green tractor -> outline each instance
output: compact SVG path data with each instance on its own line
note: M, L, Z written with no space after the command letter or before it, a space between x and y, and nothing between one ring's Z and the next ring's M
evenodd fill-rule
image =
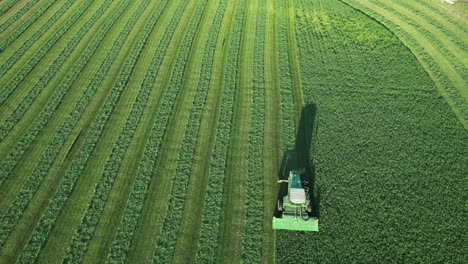
M318 231L318 218L311 216L312 210L312 205L310 199L308 187L303 187L301 180L299 171L290 171L288 180L280 180L279 183L288 182L288 192L286 196L278 199L277 209L280 214L279 217L273 217L273 229L295 230L304 231Z

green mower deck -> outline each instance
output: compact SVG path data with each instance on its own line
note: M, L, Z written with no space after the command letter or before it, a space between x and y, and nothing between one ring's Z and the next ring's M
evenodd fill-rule
M273 229L293 230L302 231L319 231L318 224L318 219L313 217L311 217L307 220L294 217L295 216L285 216L285 214L282 218L278 218L274 217L273 220Z

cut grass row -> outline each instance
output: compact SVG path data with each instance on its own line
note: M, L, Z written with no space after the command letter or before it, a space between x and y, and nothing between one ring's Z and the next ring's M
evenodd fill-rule
M412 1L408 2L406 1L396 0L397 4L401 5L409 9L419 17L423 19L434 26L444 34L450 37L450 40L455 42L459 46L468 45L468 30L464 27L452 22L450 18L444 13L438 11L430 4L426 1Z
M179 34L175 35L175 39L181 46L172 56L176 56L175 67L168 84L169 90L160 110L168 119L166 130L160 146L160 150L154 166L158 169L153 172L153 177L148 187L149 191L145 199L132 242L128 262L141 262L154 260L156 252L157 242L160 237L160 230L166 214L170 192L175 174L175 168L182 142L185 128L189 117L190 106L193 102L194 90L197 85L190 85L184 77L185 76L196 84L199 77L199 69L201 62L192 57L192 63L188 65L190 52L193 45L200 22L207 7L207 1L194 3L190 2L187 9L187 15L182 17Z
M418 25L418 30L431 41L431 43L441 51L451 63L459 76L464 79L468 79L468 73L465 71L468 67L468 55L465 50L465 46L459 41L464 39L464 35L456 36L440 25L433 25L435 23L433 18L429 18L419 13L415 9L411 9L405 2L393 2L390 6L388 3L380 5L385 9L403 19L407 24ZM466 95L462 94L468 101L468 92Z
M27 94L31 86L29 85L21 85L28 76L32 83L38 82L48 67L40 68L35 68L42 60L46 60L50 65L61 51L60 49L55 49L56 56L52 56L46 57L47 53L62 37L68 30L67 25L62 24L57 28L51 30L47 27L40 27L38 34L34 34L18 49L11 47L1 54L6 57L10 55L1 66L0 71L0 76L2 83L5 83L0 92L0 105L6 109L0 113L0 123L3 127L5 121L11 114ZM55 23L59 16L50 21L49 27ZM72 20L67 17L63 22ZM72 13L77 9L71 9ZM49 32L48 35L44 33ZM63 44L61 46L67 46ZM9 72L11 74L5 74Z
M183 115L188 115L188 120L186 125L180 152L175 170L175 177L173 181L170 196L168 202L168 209L158 237L156 252L153 261L157 263L171 263L175 255L175 248L180 230L179 228L184 217L189 217L193 219L193 215L186 215L185 206L187 199L187 191L191 176L191 167L197 144L197 136L199 132L203 107L205 105L209 84L213 54L218 34L218 30L217 26L220 24L224 11L225 5L220 6L220 2L218 1L208 1L201 22L199 23L192 47L192 51L188 58L179 96L183 96L187 98L183 105L193 105L190 107L185 107L189 113ZM180 104L174 107L181 108Z
M244 22L233 25L242 28L239 47L236 89L232 121L229 140L229 148L227 154L222 212L217 249L216 261L219 263L239 263L242 257L243 242L243 231L245 226L246 210L245 204L246 199L248 170L249 140L249 133L251 124L253 84L254 58L256 24L258 4L258 0L252 0L245 3L246 7L242 14Z
M122 48L112 49L110 54L115 56L108 75L102 80L101 87L109 88L109 93L106 99L102 102L102 108L91 125L91 134L85 138L83 146L79 151L88 156L88 160L80 165L79 169L72 167L69 172L79 175L73 190L61 211L39 258L39 262L55 262L63 259L69 244L72 240L73 235L83 218L93 195L93 191L101 178L103 170L112 150L113 145L117 142L118 136L130 112L132 103L137 95L139 89L130 89L126 86L134 69L143 45L142 41L146 41L147 35L140 35L154 9L148 7L151 1L145 1L132 6L127 10L132 13L127 18L125 24L115 43ZM92 144L87 150L85 146L88 142ZM79 155L74 160L80 160ZM95 135L93 129L97 127Z
M125 102L134 101L133 108L120 135L118 140L119 144L114 146L110 157L106 164L103 175L101 176L82 222L74 236L65 258L65 262L81 262L88 248L89 243L93 236L98 222L104 209L104 206L109 197L109 193L115 180L115 176L118 172L120 163L130 143L133 136L134 129L137 125L145 105L143 101L147 100L150 89L142 90L135 89L135 93L137 90L139 95L135 98L125 100ZM144 28L139 35L133 48L127 60L134 63L140 62L142 57L146 55L142 51L147 42L149 36L161 15L167 2L164 2L154 5L153 9L148 7L148 10L153 10ZM134 83L135 77L140 69L137 64L134 71L128 73L126 80L121 80L129 87L135 87ZM128 66L127 71L134 67ZM137 98L140 100L133 101Z
M9 103L8 98L12 93L31 88L27 85L15 86L15 83L19 84L24 76L16 76L16 74L8 74L8 72L13 73L20 73L20 75L25 75L32 69L22 70L28 63L34 66L40 61L38 51L42 51L42 56L47 50L43 46L47 45L49 38L58 31L74 12L74 8L70 10L67 16L60 18L63 13L69 6L64 4L65 10L60 9L56 12L51 12L51 18L43 16L31 26L29 34L23 34L16 38L11 47L7 48L8 40L14 37L14 33L3 39L0 45L6 48L0 55L0 59L3 63L0 67L0 81L5 84L0 91L0 105L9 107L9 112L2 113L0 116L2 120L7 117L7 113L11 113L16 105ZM48 10L54 9L50 7Z
M211 45L216 45L214 50L209 49L205 54L205 59L213 58L212 66L207 68L203 67L204 70L200 85L207 85L209 86L206 96L206 101L202 116L197 138L197 147L194 155L184 209L184 215L181 221L181 225L178 232L174 255L173 263L194 263L200 236L201 221L194 221L194 219L202 219L203 202L204 202L206 195L209 173L209 167L214 147L215 137L213 133L216 129L218 122L218 118L220 114L221 98L224 88L224 81L233 25L233 19L237 4L237 1L221 1L220 6L225 12L218 12L219 19L222 19L219 30L215 26L214 29L218 38L212 38ZM215 24L221 22L216 20Z
M39 206L30 211L31 215L26 215L15 230L16 235L28 236L21 238L12 237L13 243L25 243L36 225L35 222L40 220L41 214L44 214L39 226L34 230L32 238L23 252L23 257L28 258L37 256L39 250L44 242L46 237L53 225L62 207L67 200L71 192L81 168L85 163L94 144L92 140L96 139L99 134L103 124L95 123L91 132L93 137L88 137L84 145L78 154L78 146L83 138L74 139L79 142L71 147L77 147L64 154L67 159L61 160L65 163L54 163L54 166L49 173L46 179L50 185L40 187L52 188L51 192L38 192L43 197L34 200L34 205ZM111 34L120 36L114 43L113 49L108 55L95 76L89 84L89 88L78 105L76 109L84 109L88 104L92 95L102 81L113 62L128 31L122 29L114 28ZM121 5L115 13L111 13L112 17L105 23L98 35L101 39L108 33L106 33L123 13L127 5ZM70 115L69 124L65 124L66 129L65 132L71 131L77 119ZM99 109L89 109L88 107L87 112L88 119L93 116L95 111ZM79 157L73 161L72 169L65 173L70 165L72 158L76 155ZM91 107L102 106L103 102L92 102ZM82 125L79 129L87 131L86 124L90 122L86 120L84 126L80 119ZM55 197L49 205L44 213L42 213L53 195ZM106 95L107 91L102 88L101 92ZM106 114L104 111L100 118L105 118ZM66 174L61 185L60 184L63 174ZM58 133L66 138L67 134ZM78 113L78 118L81 112L77 111L72 114ZM54 192L54 188L58 188L58 192ZM126 18L130 17L127 11ZM115 39L109 38L108 42ZM30 231L21 230L25 228ZM99 64L94 66L98 68ZM15 247L20 249L23 247Z
M425 1L423 0L416 0L421 4L437 12L439 16L444 18L451 23L462 29L468 34L468 29L466 29L466 22L468 22L468 18L466 17L467 5L461 1L456 5L449 5L445 2L434 0Z
M36 109L32 110L31 104L37 107L43 106L44 102L51 94L50 89L43 89L51 85L48 83L61 78L60 74L56 76L57 72L64 74L63 71L70 68L62 67L76 47L80 43L81 39L76 37L77 32L80 28L80 26L73 27L78 20L83 24L85 20L79 20L85 12L92 2L86 1L82 5L78 5L73 8L73 15L56 31L50 37L45 45L38 51L35 54L25 67L20 70L10 82L6 86L1 101L7 103L4 105L5 111L1 114L0 139L4 139L19 121L30 123L35 117L34 113L40 112ZM22 118L27 111L33 111L32 114L27 114L25 118ZM43 100L35 100L39 98ZM11 133L16 135L19 133Z
M25 5L20 7L17 11L11 13L11 16L6 16L7 20L3 22L0 26L0 34L4 35L3 34L7 29L12 30L12 29L21 25L22 16L35 19L41 15L37 15L37 14L45 11L48 7L55 2L51 0L37 0L35 1L28 1Z
M157 49L154 49L154 45L149 44L145 49L142 59L141 66L133 73L130 86L134 86L141 82L141 90L133 106L131 117L127 122L121 136L126 135L127 139L124 140L126 149L125 153L121 149L121 153L118 157L121 163L119 164L113 161L115 167L119 167L111 174L117 174L114 181L102 213L99 218L95 233L90 243L88 251L84 258L85 262L97 259L104 261L107 257L113 241L116 236L117 230L124 211L126 202L130 194L132 183L137 173L137 167L138 163L134 160L136 157L141 158L145 145L140 142L147 142L146 132L151 130L141 124L147 124L147 120L152 117L158 108L152 104L161 100L161 89L156 89L153 85L160 64L164 53L168 47L171 36L170 32L176 27L179 16L169 16L166 14L174 14L176 8L184 8L184 5L178 2L171 2L164 10L158 23L150 38L152 43L157 43ZM126 233L127 242L129 242L128 237L131 237L131 233ZM122 147L115 146L116 150ZM148 116L148 112L154 113ZM117 241L120 241L120 237L117 237ZM112 262L116 258L110 258ZM176 12L179 15L183 12Z
M2 3L1 2L0 11L0 16L2 16L11 8L20 1L18 0L9 0Z
M0 188L5 194L5 199L0 204L0 212L3 211L4 205L14 197L23 184L31 174L35 164L39 161L40 157L47 146L46 144L34 144L41 135L44 135L42 129L47 126L50 120L54 117L55 111L62 102L63 98L71 88L74 81L77 77L86 63L75 65L65 77L49 84L59 88L55 88L55 92L41 111L37 110L39 115L29 124L29 128L24 126L21 131L25 133L24 135L18 131L14 138L7 138L3 143L6 145L1 144L1 148L8 152L9 144L16 144L11 151L2 164L3 169L0 175L2 175L2 184ZM108 4L103 6L80 30L70 42L70 46L65 50L68 51L79 45L83 46L89 42L82 43L82 37L93 25L99 17L107 8ZM28 160L29 166L17 166L24 160ZM53 133L47 135L49 140L52 139ZM93 53L89 52L87 58L88 60ZM17 137L21 140L14 142ZM32 180L38 182L39 178ZM88 1L89 5L93 1ZM36 147L31 150L31 146ZM65 54L62 56L69 56Z
M7 234L14 224L19 218L29 202L34 195L48 171L51 165L56 158L62 144L66 137L68 129L64 126L60 131L61 136L55 137L52 144L48 146L45 153L34 151L38 148L35 148L29 152L21 159L30 161L31 166L17 166L9 178L2 187L2 193L5 195L0 204L0 211L2 215L2 236ZM70 76L67 76L67 82L62 83L61 89L57 89L57 93L64 89L67 90L78 73L94 53L104 34L100 39L96 39L95 43L90 45L83 55L81 59L75 66L75 71L72 71ZM93 16L97 19L105 11L110 3L110 1L102 5L102 9L98 10ZM89 24L91 25L97 20L90 19ZM29 156L37 154L38 157L34 159ZM43 122L36 122L39 126L43 126ZM45 116L51 112L44 111ZM72 122L78 118L74 117ZM20 183L24 180L24 185ZM9 209L5 205L10 205ZM74 113L80 113L78 110ZM51 133L51 137L55 133ZM46 148L46 146L41 147Z
M297 49L296 37L295 32L295 17L296 17L294 5L294 0L288 0L287 13L286 17L288 18L287 25L287 31L288 43L287 41L289 63L291 79L291 85L294 103L294 107L295 123L296 125L295 130L297 130L301 116L302 110L304 106L304 100L302 94L301 72L297 56L298 56Z
M5 51L8 46L19 38L24 35L30 35L24 32L33 32L34 28L36 31L40 28L44 28L46 24L47 25L46 29L50 29L53 24L65 13L74 2L75 1L69 1L61 5L56 5L46 8L43 13L38 13L37 16L30 18L22 23L20 27L11 32L5 33L4 36L0 36L2 40L0 43L0 49ZM16 51L16 49L8 49L9 53ZM74 14L68 10L70 16L71 15ZM1 54L4 56L8 54ZM44 21L48 21L45 24ZM57 23L56 26L61 23ZM17 41L15 45L18 45ZM4 74L0 74L1 77ZM37 35L37 31L35 34Z
M276 203L277 193L277 185L279 166L281 158L281 148L280 135L282 130L281 123L281 107L279 71L279 58L277 48L276 0L268 0L267 5L265 24L264 65L265 97L265 110L264 133L264 145L263 149L264 157L264 163L263 173L264 181L263 188L264 192L263 201L263 228L262 251L261 263L272 263L276 260L275 233L272 228L272 218Z
M262 239L264 234L271 233L271 229L263 230L264 212L264 207L270 207L269 205L274 204L274 201L268 201L265 205L263 198L265 194L264 179L263 169L264 167L264 155L263 148L259 147L264 145L265 141L264 136L265 108L264 56L265 38L265 26L266 6L260 1L258 1L258 8L255 21L256 19L254 50L252 65L252 89L251 119L248 140L248 171L246 175L245 218L245 222L242 243L241 262L248 263L257 263L261 261L263 255L272 253L262 248Z
M278 55L278 66L279 82L282 120L281 129L281 147L282 153L293 148L294 144L295 130L296 113L295 113L297 106L294 105L295 93L292 86L293 81L291 73L292 73L290 62L291 61L288 43L289 39L288 31L289 33L289 1L276 1L276 11L277 15L275 17L277 26L276 28L277 32L276 36Z
M180 18L190 13L190 9L185 1L175 2L167 9L178 15L169 20L164 20L164 24L170 23L163 28L167 28L160 43L160 47L153 57L150 68L152 71L147 74L144 81L144 85L152 86L151 94L141 121L137 129L134 142L130 147L128 156L123 161L123 165L131 165L123 167L122 174L127 175L125 180L131 183L127 185L123 185L113 199L119 199L120 194L125 193L128 200L125 207L116 201L112 203L115 207L113 210L120 214L123 214L121 222L117 229L111 230L116 233L116 237L109 251L108 260L111 262L119 261L127 259L131 244L131 240L134 234L147 192L156 157L159 152L159 148L165 129L168 116L164 116L165 111L162 111L162 105L166 96L169 81L171 74L174 70L175 63L177 56L170 56L180 48L180 39L184 32L180 32L188 21ZM107 232L107 228L104 223L101 230L103 236L108 236ZM140 158L140 163L132 161L134 155ZM178 34L172 35L177 30ZM108 238L107 242L112 242ZM114 217L112 214L107 216ZM142 141L147 144L141 144Z
M226 38L230 42L225 44L226 48L222 65L224 65L224 70L223 80L219 80L219 85L224 85L221 100L220 111L215 134L216 140L210 164L207 190L203 201L204 205L201 218L200 235L195 262L198 263L213 263L218 261L217 251L219 243L220 229L223 202L223 198L228 150L230 139L234 107L234 100L236 93L236 87L238 75L238 67L240 67L238 59L239 49L241 41L242 27L246 5L245 1L235 1L229 26L232 30Z

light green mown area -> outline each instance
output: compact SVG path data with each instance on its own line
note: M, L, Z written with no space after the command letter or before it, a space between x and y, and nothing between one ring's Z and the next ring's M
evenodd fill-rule
M427 263L432 262L460 263L467 259L466 209L468 164L467 103L467 54L466 3L460 1L451 7L438 1L320 0L186 0L98 1L0 0L0 263L117 263L370 263L391 262ZM319 232L274 231L271 226L280 189L276 181L291 170L300 170L312 189L313 214L319 218Z

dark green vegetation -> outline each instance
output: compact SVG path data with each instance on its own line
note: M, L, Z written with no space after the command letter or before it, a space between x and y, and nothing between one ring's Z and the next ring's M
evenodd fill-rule
M0 263L115 262L140 263L246 263L377 262L392 260L411 262L461 262L466 258L466 177L468 173L468 135L459 114L468 111L465 99L453 92L447 97L444 82L430 79L437 75L437 67L421 66L412 52L391 32L365 14L338 0L198 0L88 1L0 0ZM285 166L302 170L310 180L314 193L314 213L320 217L320 233L273 231L271 225L278 189L276 182ZM455 44L455 59L447 59L459 73L466 69L464 58L458 58ZM459 31L458 22L449 22L449 29ZM437 30L428 26L429 36L438 36ZM281 160L286 154L293 158L286 164ZM459 43L455 34L448 33L452 42ZM408 10L420 8L415 4L408 4ZM443 50L436 40L431 47ZM437 7L426 4L425 11Z
M422 0L413 1L393 0L389 1L371 0L356 1L352 0L344 0L350 4L358 8L371 17L378 20L385 25L401 39L415 55L420 63L430 76L451 108L467 131L468 129L468 83L468 54L467 50L468 42L468 32L467 27L468 19L466 15L468 11L468 1L459 1L454 5L445 4L437 0L422 1Z

